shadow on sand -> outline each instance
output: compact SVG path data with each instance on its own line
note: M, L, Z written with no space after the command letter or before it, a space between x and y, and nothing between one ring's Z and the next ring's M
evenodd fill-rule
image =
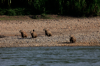
M71 44L73 43L67 42L58 42L58 44Z
M0 34L0 38L3 38L7 36L1 35Z
M35 39L33 38L29 37L31 38L17 38L20 39Z

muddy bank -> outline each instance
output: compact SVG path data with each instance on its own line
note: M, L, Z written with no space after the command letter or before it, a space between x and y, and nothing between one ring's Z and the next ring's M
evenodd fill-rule
M73 47L78 46L100 46L100 43L85 43L87 42L83 43L73 43L61 42L62 43L54 42L48 42L46 43L33 43L29 44L31 43L25 44L26 43L22 44L23 43L19 44L18 43L14 44L9 44L11 43L7 44L0 44L0 48L13 47L52 47L56 46L54 47L61 46L69 46Z

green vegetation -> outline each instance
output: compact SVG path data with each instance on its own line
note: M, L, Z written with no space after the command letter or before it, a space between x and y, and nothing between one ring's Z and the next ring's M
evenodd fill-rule
M0 20L15 20L19 18L10 17L12 18L0 17Z
M100 0L0 0L0 15L7 15L11 16L20 15L41 15L43 18L45 14L57 14L62 15L77 16L95 16L100 15L99 12L100 14ZM37 18L37 16L34 17Z

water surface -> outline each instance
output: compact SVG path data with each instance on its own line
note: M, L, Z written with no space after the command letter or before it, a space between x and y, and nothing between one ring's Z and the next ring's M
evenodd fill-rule
M100 47L22 47L24 48L20 47L18 48L0 48L0 66L100 66Z

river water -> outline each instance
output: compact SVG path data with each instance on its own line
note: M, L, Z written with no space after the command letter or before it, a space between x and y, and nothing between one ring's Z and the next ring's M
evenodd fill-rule
M18 48L0 48L0 66L100 66L100 47L20 47Z

